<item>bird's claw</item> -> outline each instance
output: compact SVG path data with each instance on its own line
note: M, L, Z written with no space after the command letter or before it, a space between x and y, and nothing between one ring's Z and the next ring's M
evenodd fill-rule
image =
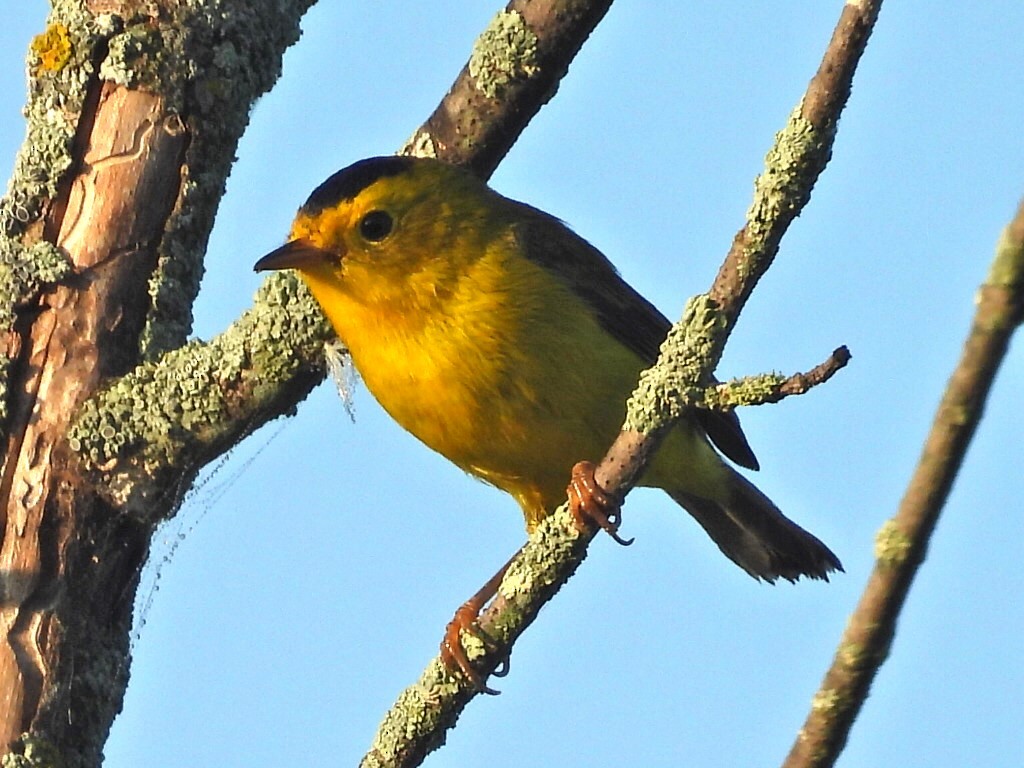
M501 660L498 665L491 674L492 676L500 678L506 677L509 673L510 669L510 656L507 656Z
M574 465L570 482L567 488L570 509L578 527L583 531L592 524L598 526L612 537L619 545L627 546L633 543L634 538L624 539L617 533L621 522L621 501L600 487L595 478L595 464L583 460Z

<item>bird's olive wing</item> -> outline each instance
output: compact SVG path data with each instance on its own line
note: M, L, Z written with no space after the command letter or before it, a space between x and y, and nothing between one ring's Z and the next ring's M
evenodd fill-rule
M610 335L637 354L649 366L657 359L661 345L671 326L670 321L655 307L627 283L604 255L560 221L539 210L518 203L526 209L517 219L516 236L528 258L549 270L563 281L592 308L600 323ZM745 437L736 414L699 410L697 418L711 440L727 457L740 466L756 470L759 464Z

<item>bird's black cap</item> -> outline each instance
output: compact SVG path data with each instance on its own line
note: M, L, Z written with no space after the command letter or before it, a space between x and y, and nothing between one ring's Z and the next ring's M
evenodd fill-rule
M400 156L381 156L361 160L333 174L313 191L302 207L301 212L307 215L314 215L346 199L352 199L363 190L381 178L399 175L405 172L416 162L415 158Z

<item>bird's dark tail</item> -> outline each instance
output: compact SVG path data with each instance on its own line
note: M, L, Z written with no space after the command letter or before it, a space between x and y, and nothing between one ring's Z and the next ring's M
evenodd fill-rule
M769 498L737 472L725 466L729 474L727 499L723 501L708 499L673 490L669 492L673 499L689 511L726 555L753 577L771 582L781 577L792 582L802 576L827 580L830 572L843 570L840 560L824 543L785 517Z

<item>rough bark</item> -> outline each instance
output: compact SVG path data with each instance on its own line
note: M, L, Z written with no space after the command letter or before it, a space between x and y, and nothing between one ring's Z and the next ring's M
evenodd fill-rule
M63 182L66 201L51 207L46 227L56 232L55 244L69 256L74 275L43 294L19 329L21 353L11 369L10 411L2 488L5 522L0 561L7 576L0 615L7 642L0 645L0 690L10 703L0 711L3 742L46 721L48 733L58 728L62 718L51 709L65 706L63 691L77 697L75 682L95 676L93 661L104 658L115 679L124 677L124 632L132 604L102 599L105 593L128 594L145 549L136 525L118 523L115 510L96 508L91 488L75 470L73 459L62 449L71 416L104 378L122 374L137 362L138 339L145 324L149 300L145 287L157 261L153 248L170 214L179 180L185 132L159 96L102 83L98 99L88 99L90 114L82 121L80 171ZM68 603L71 583L87 602L103 609L91 618ZM63 648L95 642L98 653L81 654L73 665ZM101 530L113 527L129 537L114 543L114 559ZM80 534L92 531L93 546ZM101 591L85 586L92 581Z

